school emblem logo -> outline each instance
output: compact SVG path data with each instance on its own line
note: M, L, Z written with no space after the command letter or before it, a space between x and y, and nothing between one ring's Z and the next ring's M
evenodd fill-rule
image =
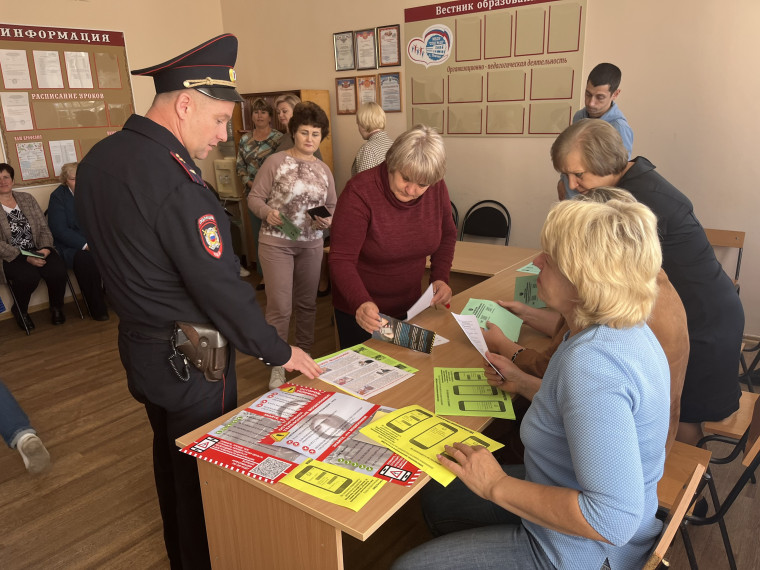
M217 259L222 256L223 246L217 223L213 215L208 214L198 218L198 226L202 244L208 253Z

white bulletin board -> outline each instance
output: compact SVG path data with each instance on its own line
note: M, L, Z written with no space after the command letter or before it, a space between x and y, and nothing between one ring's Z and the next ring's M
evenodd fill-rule
M446 136L525 137L555 136L570 124L584 86L582 74L586 10L586 0L475 0L449 2L405 9L407 118L409 127L421 123L434 127Z

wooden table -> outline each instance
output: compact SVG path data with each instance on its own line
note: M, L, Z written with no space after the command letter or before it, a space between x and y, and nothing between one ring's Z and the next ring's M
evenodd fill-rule
M455 273L462 273L490 277L495 275L507 269L522 267L531 261L540 251L536 249L488 244L474 242L456 241L455 250L451 271Z
M270 485L200 460L198 464L211 559L214 567L223 569L257 567L288 570L293 568L343 569L342 532L364 541L430 480L424 473L411 488L388 483L359 513L337 506L281 484ZM430 356L374 340L367 342L374 348L418 369L418 373L401 384L380 394L371 401L396 408L417 404L434 411L433 367L482 367L482 359L469 342L447 310L429 308L415 318L413 322L436 331L451 341L434 349ZM488 245L499 249L505 266L481 286L498 290L501 298L513 298L516 270L539 253L535 250ZM177 439L177 444L184 447L248 406L247 404ZM481 430L491 419L480 417L453 417L454 421L472 429ZM320 381L311 381L302 376L294 382L330 391L336 388ZM519 341L537 335L526 327ZM467 302L463 293L454 300L454 307Z

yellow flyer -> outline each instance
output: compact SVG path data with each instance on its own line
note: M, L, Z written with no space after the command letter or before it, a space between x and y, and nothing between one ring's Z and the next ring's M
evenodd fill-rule
M459 442L471 445L480 445L492 451L503 447L503 445L475 431L471 430L417 406L408 406L386 415L360 430L363 434L395 452L445 486L456 478L453 474L439 463L436 456L444 452L444 446Z
M383 480L309 458L299 465L282 479L282 483L317 497L331 503L348 508L354 511L359 511L377 492L385 484Z

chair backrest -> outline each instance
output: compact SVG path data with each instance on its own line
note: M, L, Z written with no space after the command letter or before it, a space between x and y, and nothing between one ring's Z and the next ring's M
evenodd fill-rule
M714 247L723 247L734 248L738 250L734 282L738 293L739 289L739 279L745 236L745 232L741 231L729 230L711 229L705 228L704 230L710 244Z
M754 411L751 424L750 424L746 446L747 451L742 462L745 467L749 467L757 458L760 453L760 398L755 401Z
M458 228L459 226L459 215L458 210L452 200L451 202L452 214L455 227Z
M661 535L644 567L644 570L655 570L663 560L681 524L706 470L706 466L697 462L690 477L685 482L666 518Z
M502 204L494 200L483 200L478 202L469 209L464 217L460 234L460 240L464 240L464 235L474 235L486 237L490 237L505 238L505 245L508 245L511 231L511 217L507 208Z

